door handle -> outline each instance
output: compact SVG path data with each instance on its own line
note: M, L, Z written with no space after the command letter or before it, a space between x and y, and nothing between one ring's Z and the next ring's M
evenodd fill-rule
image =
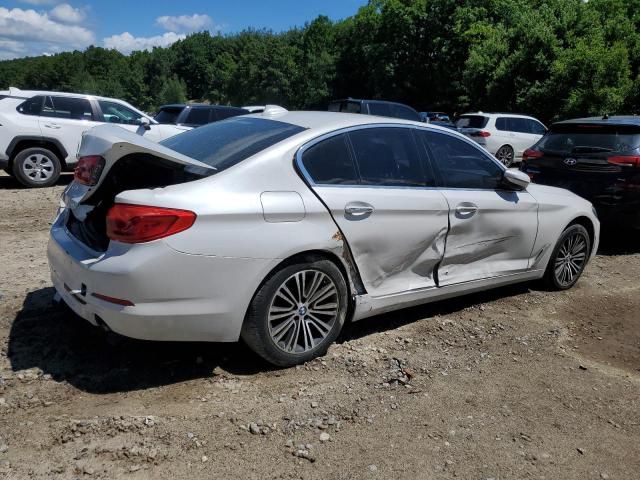
M478 210L478 206L470 202L465 202L458 205L455 210L457 215L467 218L473 216Z
M44 124L45 127L53 129L60 129L61 127L60 125L56 124L46 123L48 124Z
M345 206L345 214L352 216L364 216L370 214L374 211L374 207L368 204L364 203L350 203Z

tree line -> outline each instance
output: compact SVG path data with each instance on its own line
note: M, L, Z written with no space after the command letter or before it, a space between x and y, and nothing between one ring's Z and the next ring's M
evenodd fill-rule
M277 33L265 30L247 30L232 34L195 33L168 47L125 54L93 46L85 50L0 62L0 86L91 93L124 99L149 112L161 104L193 100L236 105L276 103L291 109L325 109L330 99L344 97L386 99L404 102L419 110L443 110L451 113L472 110L521 112L532 114L547 122L561 118L609 113L637 113L640 108L640 0L372 0L352 16L335 23L323 15L300 27Z

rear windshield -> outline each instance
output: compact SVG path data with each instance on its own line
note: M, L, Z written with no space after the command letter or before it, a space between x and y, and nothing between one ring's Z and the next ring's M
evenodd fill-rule
M626 152L638 148L640 144L640 128L610 125L588 125L555 125L546 136L542 138L537 145L537 149L547 152L569 153Z
M283 140L303 131L304 128L287 123L264 119L239 116L209 124L180 134L159 143L180 153L207 164L219 171L226 169Z
M166 107L161 109L157 115L154 118L158 123L163 124L173 124L177 123L177 120L184 107Z
M487 125L489 118L484 116L478 115L463 115L456 120L456 127L461 128L475 128L482 129Z

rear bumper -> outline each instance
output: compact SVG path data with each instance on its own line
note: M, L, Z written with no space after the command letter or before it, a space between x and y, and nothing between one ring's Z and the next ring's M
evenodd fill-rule
M226 342L238 340L245 313L251 299L260 282L278 261L274 260L228 258L184 254L171 249L162 240L138 245L127 245L113 242L104 254L90 251L69 234L64 225L65 211L53 225L48 246L48 256L52 281L57 292L73 311L94 325L104 322L112 331L132 338L166 341L207 341ZM134 306L122 306L96 298L94 293L131 301Z

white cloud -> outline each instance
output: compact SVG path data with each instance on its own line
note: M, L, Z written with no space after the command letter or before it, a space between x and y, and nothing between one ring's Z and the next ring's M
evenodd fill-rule
M82 22L86 17L86 13L83 9L75 8L68 4L64 3L56 6L49 12L49 16L54 20L62 23L69 24L78 24Z
M202 30L212 24L212 20L207 14L195 14L191 15L169 16L161 16L156 19L156 24L166 30L173 32L190 32Z
M5 45L0 54L4 58L12 58L28 55L39 55L45 52L56 52L64 50L81 49L93 44L95 40L93 32L86 28L78 25L70 25L61 23L52 13L51 17L47 12L38 12L32 9L22 9L18 8L8 9L0 6L0 41Z
M167 32L162 35L147 37L135 37L127 31L118 35L114 35L103 39L104 47L110 49L115 49L124 54L128 54L133 51L144 50L150 50L154 47L166 47L186 37L186 35L173 32Z

